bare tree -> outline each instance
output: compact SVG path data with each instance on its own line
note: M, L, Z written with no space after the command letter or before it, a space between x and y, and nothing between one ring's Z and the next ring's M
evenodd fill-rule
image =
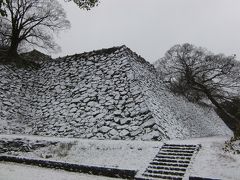
M68 2L72 1L76 4L82 9L90 10L92 8L98 5L99 4L99 0L63 0ZM0 16L4 16L8 15L6 13L5 7L6 3L7 0L0 0Z
M162 60L161 65L165 65L161 69L162 74L164 74L164 78L171 89L175 91L188 97L194 97L198 100L205 98L209 99L215 107L216 107L233 120L239 125L240 121L239 121L229 113L221 106L221 102L225 100L229 100L234 97L239 96L240 80L240 64L235 60L235 56L226 56L222 54L215 55L202 48L196 47L190 44L185 44L181 45L176 45L169 49Z
M63 9L59 3L55 0L7 0L5 5L6 17L0 17L3 26L11 28L9 30L0 32L2 36L9 40L10 44L8 51L8 56L16 56L18 51L19 45L24 44L31 46L35 46L46 49L56 50L58 46L54 41L53 34L70 27L70 24L68 20L66 20L66 15Z

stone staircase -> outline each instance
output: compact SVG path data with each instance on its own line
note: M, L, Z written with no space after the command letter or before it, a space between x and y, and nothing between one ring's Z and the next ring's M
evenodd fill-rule
M167 179L178 180L182 180L185 174L189 164L194 154L199 150L200 146L201 145L191 145L169 144L164 144L161 148L159 152L152 161L145 171L139 175L138 175L134 178L137 180L148 180Z

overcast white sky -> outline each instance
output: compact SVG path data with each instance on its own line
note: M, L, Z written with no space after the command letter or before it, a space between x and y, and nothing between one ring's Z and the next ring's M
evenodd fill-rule
M60 0L67 13L68 18L71 22L72 28L65 32L60 33L57 41L62 48L62 52L54 56L61 56L84 52L85 51L91 51L96 49L107 48L124 44L150 62L153 62L162 57L167 50L175 44L188 42L198 46L202 46L215 53L223 53L227 55L237 54L237 58L240 59L240 0L101 0L101 4L90 11L85 11L81 10L73 3L63 3L64 0Z

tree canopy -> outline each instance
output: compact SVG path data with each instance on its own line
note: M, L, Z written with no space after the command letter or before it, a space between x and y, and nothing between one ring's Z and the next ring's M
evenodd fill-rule
M82 9L90 10L92 8L98 5L99 4L99 0L64 0L69 2L72 1L75 3Z
M0 17L1 24L0 28L0 32L2 39L2 41L10 43L9 45L8 54L11 55L16 55L20 45L36 46L40 48L54 50L58 48L57 44L54 42L53 33L56 33L62 30L70 27L70 22L66 19L66 15L62 7L57 0L34 0L36 1L28 0L7 0L5 5L6 17Z
M191 100L198 101L204 98L206 98L211 101L213 105L220 109L226 114L232 118L234 118L221 106L221 102L226 100L230 100L235 97L239 96L240 82L240 63L236 61L235 56L226 56L222 54L218 54L216 55L204 49L187 43L182 45L176 45L171 48L167 51L165 55L162 59L160 63L162 67L160 71L166 82L167 82L168 86L173 92L181 94Z
M98 5L99 4L99 0L63 0L67 2L68 2L72 1L80 7L78 8L89 10L94 7ZM5 16L7 15L5 7L7 1L10 1L8 0L0 0L0 16Z

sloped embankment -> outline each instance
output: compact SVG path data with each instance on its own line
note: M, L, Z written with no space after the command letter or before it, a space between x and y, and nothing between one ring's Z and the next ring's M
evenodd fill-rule
M231 134L231 132L225 125L212 109L205 108L185 101L182 97L177 97L168 92L157 78L154 67L125 46L89 52L47 61L41 64L41 68L35 71L17 69L9 66L0 66L0 116L2 125L0 131L3 133L10 133L31 134L47 136L74 137L79 138L104 139L161 140L171 138L184 138Z
M131 61L132 68L139 85L141 88L144 95L145 101L153 115L156 122L170 139L177 138L184 139L192 137L198 137L219 136L232 135L232 131L230 130L216 113L213 108L199 105L190 102L186 100L182 97L176 96L170 92L166 89L163 82L159 79L153 66L148 64L144 59L139 60L139 59L135 57Z

